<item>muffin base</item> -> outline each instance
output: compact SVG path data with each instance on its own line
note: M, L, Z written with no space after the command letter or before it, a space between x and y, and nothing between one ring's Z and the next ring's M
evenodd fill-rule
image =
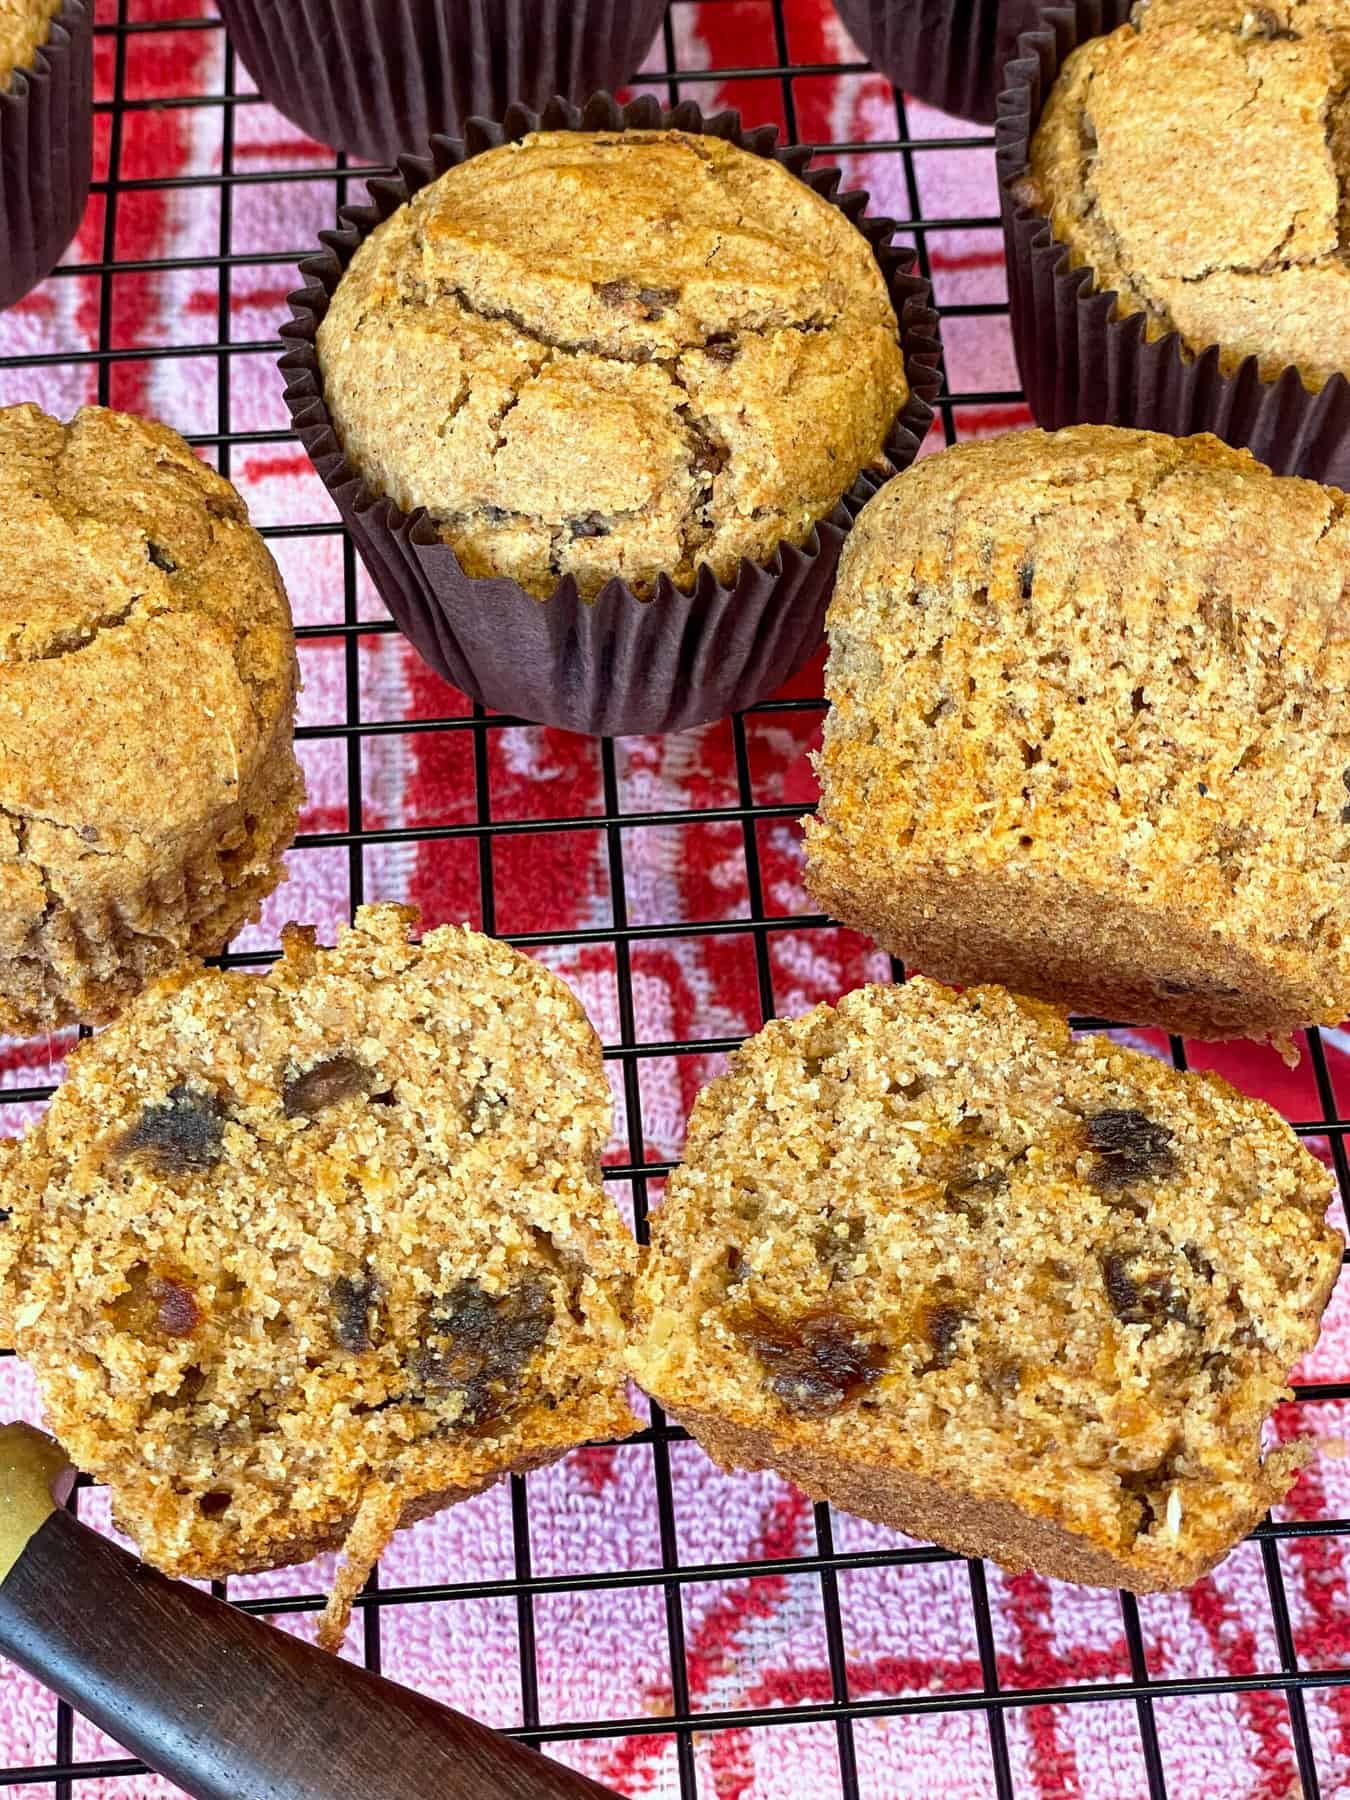
M79 226L88 196L92 162L93 0L65 0L46 43L37 51L33 68L15 71L7 89L0 91L0 308L10 306L45 278L60 258Z
M1082 422L1147 428L1179 436L1209 431L1233 445L1247 447L1275 473L1303 476L1344 488L1350 485L1350 381L1338 373L1314 394L1292 366L1271 381L1262 378L1255 355L1226 370L1218 345L1193 354L1175 330L1151 341L1142 312L1118 316L1116 292L1096 290L1092 269L1073 265L1070 249L1055 237L1050 219L1025 199L1031 144L1047 95L1065 59L1081 40L1111 30L1127 13L1112 0L1080 0L1076 18L1072 6L1048 8L1040 24L1020 38L1018 56L1006 66L1007 87L998 100L997 146L1012 330L1022 381L1035 422L1049 429Z
M1143 1022L1202 1041L1246 1036L1283 1044L1302 1025L1339 1023L1345 1004L1310 986L1306 974L1218 936L1194 919L1134 906L1124 895L1104 895L1055 877L965 868L914 867L885 888L858 882L827 835L813 837L806 886L818 903L915 969L949 984L995 981L1013 991L1069 1007L1075 1014L1124 1023Z
M797 1485L813 1500L825 1500L847 1512L937 1544L966 1557L991 1559L1012 1574L1031 1569L1052 1579L1142 1593L1164 1592L1187 1586L1215 1568L1231 1551L1227 1539L1168 1565L1146 1569L1125 1562L1080 1535L1003 1500L979 1497L917 1473L856 1462L778 1439L767 1429L736 1424L711 1414L685 1409L667 1409L724 1469L772 1469ZM1269 1459L1270 1491L1243 1527L1244 1536L1292 1485L1298 1466L1307 1459L1307 1447L1294 1445L1276 1453L1278 1464Z
M648 52L660 27L666 0L440 0L342 0L338 22L333 0L219 0L219 9L241 57L268 101L317 140L376 163L392 164L401 152L419 152L434 133L458 134L472 115L498 115L513 98L539 108L557 93L578 99L626 80Z
M0 936L0 1032L29 1036L75 1022L106 1023L151 980L189 957L216 954L238 928L258 917L263 901L286 876L282 856L294 837L304 788L289 742L290 718L264 764L268 778L262 789L239 804L235 820L208 843L192 847L183 866L148 875L112 857L108 877L93 889L82 880L67 885L63 871L44 870L35 861L19 863L35 884L36 919ZM40 827L16 819L21 846Z
M773 127L744 131L733 112L706 119L691 102L664 113L650 97L621 108L607 95L596 95L582 111L556 100L540 116L513 104L500 125L472 120L465 142L434 138L431 160L402 160L399 178L371 182L372 207L343 209L341 228L322 235L328 250L300 265L310 285L290 298L294 319L281 329L292 348L280 359L293 423L397 623L432 667L460 689L493 708L564 728L601 735L678 730L707 722L766 698L818 650L839 553L852 520L884 478L864 471L801 547L783 543L765 565L743 559L734 583L723 583L703 564L689 593L663 575L649 601L615 578L590 602L582 601L570 576L543 602L509 579L469 577L425 510L407 515L368 488L344 456L324 400L315 339L333 292L362 239L420 188L467 158L536 130L676 129L713 133L754 154L774 158L839 207L868 239L882 267L899 323L910 394L887 439L885 452L895 469L909 465L928 429L938 388L936 321L912 251L890 245L893 222L865 217L866 194L838 194L838 170L803 171L810 151L776 147Z

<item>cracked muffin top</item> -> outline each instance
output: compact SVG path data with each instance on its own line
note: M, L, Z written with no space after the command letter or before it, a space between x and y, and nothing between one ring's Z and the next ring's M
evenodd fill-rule
M702 562L730 580L741 558L768 559L782 539L801 544L866 466L881 464L885 437L907 394L896 318L870 245L841 212L779 165L708 136L671 131L540 132L451 168L375 230L356 253L317 336L326 401L347 457L368 484L407 512L424 506L470 576L507 576L542 599L569 573L588 599L616 576L645 598L663 571L688 588Z
M190 839L234 806L273 757L287 755L296 682L292 622L278 571L233 487L198 459L176 433L157 423L99 408L85 408L67 426L26 405L0 410L0 906L10 905L9 883L27 878L15 856L49 867L112 854L153 861L158 849Z
M36 51L48 38L52 21L60 10L63 0L0 0L0 85L6 84L15 70L32 66Z
M1032 145L1030 174L1018 197L1048 214L1076 264L1090 267L1098 289L1118 292L1120 313L1144 313L1150 338L1175 330L1193 353L1218 344L1226 372L1253 354L1267 380L1292 364L1314 392L1337 372L1350 373L1350 271L1346 262L1350 144L1350 11L1344 0L1278 0L1256 7L1239 0L1152 0L1114 34L1087 42L1065 60Z

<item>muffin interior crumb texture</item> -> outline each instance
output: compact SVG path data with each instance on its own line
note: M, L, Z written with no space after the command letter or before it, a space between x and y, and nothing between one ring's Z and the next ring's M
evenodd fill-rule
M1350 1005L1350 619L1346 604L1350 519L1342 492L1270 473L1218 441L1085 426L1057 433L1023 432L930 457L889 485L865 508L846 546L828 618L830 649L819 819L808 823L808 883L818 901L930 975L958 982L993 980L1100 1017L1164 1025L1199 1036L1285 1036L1303 1024L1339 1022Z
M542 599L568 574L589 599L613 576L647 597L662 570L687 588L703 562L731 580L742 557L766 560L782 539L801 544L865 468L876 464L907 393L894 311L869 244L841 212L777 164L712 137L671 131L542 132L467 160L419 192L361 244L317 334L326 401L347 456L369 485L408 511L425 506L469 575L506 575Z
M964 1551L1059 1575L1147 1589L1184 1585L1215 1562L1288 1486L1302 1447L1260 1451L1261 1430L1297 1358L1312 1346L1339 1264L1340 1238L1323 1223L1332 1181L1274 1113L1211 1076L1187 1077L1098 1035L1073 1039L1059 1012L988 987L957 994L919 977L902 988L867 988L761 1032L697 1102L686 1152L653 1223L654 1256L638 1287L634 1373L724 1461L775 1466L836 1501ZM941 1504L908 1508L909 1491L940 1495Z
M178 1576L218 1576L297 1561L347 1541L348 1557L328 1619L327 1640L340 1636L348 1603L392 1528L587 1439L630 1430L618 1351L633 1245L598 1180L610 1104L596 1037L570 992L538 963L465 929L443 928L410 945L405 908L365 908L332 952L314 949L312 933L289 928L283 960L265 978L200 970L170 977L77 1053L47 1115L0 1163L0 1301L13 1343L35 1368L50 1423L76 1464L110 1485L114 1515L148 1560Z
M1033 141L1026 200L1047 213L1077 263L1091 266L1098 288L1118 291L1122 312L1144 312L1152 337L1176 328L1192 351L1218 344L1227 369L1253 354L1267 379L1292 364L1314 391L1336 372L1350 374L1350 271L1346 258L1350 194L1350 17L1343 0L1273 0L1266 6L1239 0L1146 0L1130 25L1081 45L1064 63Z
M0 1030L37 1033L73 1020L103 1021L151 978L187 956L216 953L283 877L282 855L294 833L303 786L291 743L298 680L290 611L278 572L239 495L175 433L151 421L99 408L84 408L67 426L25 404L0 410Z
M61 9L64 0L0 0L0 86L8 85L14 73L31 67L36 53L50 35L51 23Z

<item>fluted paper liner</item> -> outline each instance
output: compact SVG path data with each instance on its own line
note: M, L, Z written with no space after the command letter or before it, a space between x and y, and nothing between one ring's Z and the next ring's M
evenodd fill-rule
M30 68L16 70L0 95L0 307L10 306L50 273L78 229L89 194L92 154L93 0L65 0Z
M1037 0L835 0L836 9L850 34L873 65L903 92L956 116L990 124L994 119L1006 61L1015 54L1020 33L1036 23L1040 8Z
M309 285L290 297L294 318L281 331L292 347L281 359L292 420L390 611L428 663L457 687L495 709L575 730L604 735L669 731L705 723L765 698L808 660L823 640L824 615L844 537L884 476L864 472L800 548L784 542L764 565L744 558L730 586L701 564L691 593L661 575L651 600L641 600L616 577L588 604L570 575L542 602L509 579L468 577L424 509L408 515L367 488L341 451L323 396L315 339L329 300L359 243L413 193L466 158L537 129L602 130L667 127L714 134L754 154L773 157L839 207L867 238L885 274L900 326L910 395L887 437L886 455L897 470L912 462L932 420L938 350L927 284L914 273L914 252L891 244L893 223L864 216L865 193L838 194L838 170L803 171L809 150L777 147L774 127L743 131L734 112L705 118L691 102L664 113L650 97L620 108L608 95L598 95L582 110L554 100L540 116L513 104L500 124L471 120L466 143L436 137L429 160L401 159L399 177L371 181L372 207L343 209L340 229L321 234L326 250L300 265Z
M1068 54L1084 38L1115 27L1120 10L1115 0L1086 0L1078 7L1045 7L1038 27L1021 35L1018 57L1006 67L1008 86L999 98L997 142L1012 328L1022 380L1033 416L1046 429L1084 422L1128 426L1181 435L1205 431L1250 450L1273 470L1350 488L1350 383L1338 373L1317 393L1308 392L1296 368L1285 368L1276 379L1263 379L1253 355L1225 374L1217 345L1193 355L1176 331L1150 342L1142 312L1116 317L1117 293L1096 290L1092 269L1072 266L1069 249L1054 237L1049 217L1023 202L1031 141L1053 81Z
M666 0L217 0L228 31L244 63L269 102L318 140L377 163L391 164L403 152L421 151L435 133L458 135L472 115L500 116L512 100L540 108L555 94L579 100L625 81L643 60L660 27Z

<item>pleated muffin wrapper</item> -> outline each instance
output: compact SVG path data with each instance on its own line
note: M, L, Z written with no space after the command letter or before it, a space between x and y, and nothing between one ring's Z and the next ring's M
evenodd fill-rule
M0 308L13 304L49 274L77 231L90 187L92 154L93 0L65 0L31 66L15 70L0 94Z
M339 281L364 237L432 179L476 154L539 130L671 129L716 135L756 155L772 157L837 206L867 238L885 275L900 328L909 396L887 435L885 456L896 471L912 462L929 427L938 388L936 318L911 250L891 244L893 222L865 216L865 193L838 194L839 170L804 171L808 149L778 147L773 126L744 131L731 111L708 118L691 102L665 112L649 97L620 108L608 95L597 95L581 110L556 99L539 115L513 103L500 124L473 119L465 142L433 138L430 160L400 159L399 177L371 181L372 206L343 208L339 229L321 234L326 250L300 264L309 285L289 298L294 317L281 331L292 347L281 358L292 421L396 622L431 666L458 688L494 709L579 732L604 735L680 730L722 717L769 696L819 649L839 555L854 518L886 477L885 471L864 471L801 547L782 543L766 564L743 559L730 585L701 564L692 591L682 591L663 573L650 600L639 599L618 577L588 603L569 574L544 601L507 578L469 577L424 508L408 515L370 490L344 456L323 396L315 336Z
M1249 448L1271 470L1350 488L1350 382L1337 373L1318 392L1310 392L1295 367L1284 368L1275 379L1262 378L1255 355L1225 373L1218 345L1194 354L1175 330L1150 341L1143 312L1118 316L1115 290L1097 291L1092 269L1073 266L1070 249L1055 237L1050 219L1028 200L1030 146L1053 82L1069 53L1085 38L1114 29L1122 20L1113 0L1083 0L1078 7L1045 6L1039 26L1023 34L998 104L997 143L1012 331L1026 397L1038 425L1051 429L1078 423L1103 423L1183 435L1209 431L1232 445Z
M218 0L219 9L239 54L268 101L317 140L380 164L392 164L401 153L421 150L434 134L459 135L472 115L499 117L513 100L541 108L555 94L580 100L626 81L646 56L661 26L666 0Z
M1006 62L1016 54L1019 34L1037 22L1042 0L834 0L838 15L868 60L898 89L951 115L989 124L994 120Z

